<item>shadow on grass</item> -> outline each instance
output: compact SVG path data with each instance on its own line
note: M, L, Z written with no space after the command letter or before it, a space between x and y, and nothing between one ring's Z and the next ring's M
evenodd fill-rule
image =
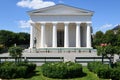
M45 76L45 77L53 79L66 79L64 80L69 79L80 78L88 76L87 75L87 74L83 72L82 74L78 74L73 76L69 76L69 74L63 78L51 77L49 77ZM44 76L44 75L43 74L43 76Z
M71 77L66 78L69 79L80 78L87 76L87 74L83 72L82 74L78 74L78 75Z
M34 76L40 76L42 74L37 73L40 71L34 71L31 73L27 73L29 74L24 77L26 79L32 78Z

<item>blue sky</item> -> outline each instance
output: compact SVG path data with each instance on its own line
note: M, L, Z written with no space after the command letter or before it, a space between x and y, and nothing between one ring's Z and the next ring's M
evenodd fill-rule
M0 0L0 30L5 29L3 30L8 30L16 32L29 32L29 17L27 13L27 11L40 8L47 7L51 5L59 4L60 3L65 4L76 7L86 9L91 10L95 12L93 16L92 21L93 32L95 33L95 32L100 30L104 32L109 29L111 29L117 25L118 24L120 24L120 9L119 3L120 5L120 0Z

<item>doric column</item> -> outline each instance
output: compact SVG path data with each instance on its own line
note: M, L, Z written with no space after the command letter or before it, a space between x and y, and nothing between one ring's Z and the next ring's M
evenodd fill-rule
M68 27L69 23L64 23L65 27L64 25L64 47L69 47L69 28Z
M30 31L30 48L33 48L33 44L34 36L34 28L33 24L31 24Z
M91 48L91 24L89 23L87 23L87 33L86 42L86 46L87 48Z
M53 28L52 41L52 47L57 47L57 28L56 24L58 23L53 23Z
M41 23L41 46L42 48L45 47L45 23Z
M76 23L76 47L81 47L81 40L80 27L80 23Z

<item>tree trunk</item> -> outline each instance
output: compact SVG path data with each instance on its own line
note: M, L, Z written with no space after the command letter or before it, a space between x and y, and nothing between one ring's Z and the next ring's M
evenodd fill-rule
M104 63L104 55L102 53L102 63Z

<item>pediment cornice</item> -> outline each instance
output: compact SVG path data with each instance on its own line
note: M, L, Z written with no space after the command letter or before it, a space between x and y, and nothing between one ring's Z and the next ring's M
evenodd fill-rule
M89 10L78 8L66 5L61 4L57 4L59 5L56 5L44 8L30 11L27 13L30 15L91 15L92 16L94 12Z

